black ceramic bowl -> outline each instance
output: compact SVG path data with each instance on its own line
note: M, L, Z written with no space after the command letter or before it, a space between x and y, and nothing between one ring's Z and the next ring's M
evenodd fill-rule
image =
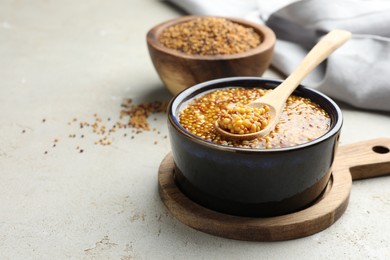
M213 210L234 215L255 217L274 216L290 213L307 207L319 197L328 183L342 125L342 113L338 106L328 97L314 90L299 86L293 94L309 98L327 111L331 118L330 130L319 138L303 144L286 148L262 149L238 148L220 145L202 139L186 131L179 123L178 115L188 101L205 92L214 89L230 87L240 87L272 89L279 85L280 81L251 77L236 77L209 81L196 85L185 90L173 98L168 107L168 123L172 152L176 168L174 174L175 181L182 192L192 200L203 206Z

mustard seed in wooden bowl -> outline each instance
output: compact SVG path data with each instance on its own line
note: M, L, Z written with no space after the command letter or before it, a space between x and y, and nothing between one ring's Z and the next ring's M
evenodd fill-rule
M213 79L237 76L261 76L270 65L276 38L272 30L266 26L235 18L206 16L184 16L158 24L147 33L147 43L150 56L154 66L161 80L171 93L176 94L185 89L196 84Z
M247 27L231 21L225 18L215 17L199 17L195 19L173 25L163 30L158 39L165 47L183 52L184 53L194 55L228 55L245 52L258 46L261 42L260 36L253 28Z

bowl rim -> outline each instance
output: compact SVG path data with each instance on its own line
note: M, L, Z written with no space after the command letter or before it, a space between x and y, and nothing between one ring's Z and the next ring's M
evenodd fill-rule
M273 48L276 42L276 35L270 28L265 25L255 23L248 20L232 17L221 16L203 15L187 15L171 19L156 25L148 31L146 36L148 45L164 53L179 57L186 59L199 60L230 60L248 57L254 55L259 54ZM229 20L233 22L241 25L245 27L253 28L257 34L259 34L261 38L261 42L259 45L244 52L234 54L214 55L201 55L187 54L174 49L169 48L164 46L158 39L158 37L163 30L173 25L189 21L194 19L201 18L206 18L204 17L223 18Z
M214 149L222 150L231 152L254 153L268 153L299 150L325 141L340 132L343 124L343 117L342 112L338 105L328 96L316 90L300 85L297 89L297 91L301 91L309 93L310 95L314 95L328 103L335 112L331 117L334 116L334 124L331 124L331 128L323 135L313 140L297 145L280 148L250 148L236 147L218 144L201 138L189 132L181 126L176 115L175 116L176 111L184 101L190 100L195 96L199 96L200 94L210 90L200 91L204 88L220 83L224 83L242 81L256 81L274 84L280 84L282 80L264 78L262 77L229 77L227 78L215 79L197 84L182 91L172 98L169 103L167 109L168 117L168 121L175 129L178 133L201 145L207 146ZM331 113L322 106L323 110L324 108L329 115ZM227 88L228 86L223 87L219 87L219 89ZM239 87L241 86L236 86L232 85L232 87ZM191 94L195 94L192 97Z

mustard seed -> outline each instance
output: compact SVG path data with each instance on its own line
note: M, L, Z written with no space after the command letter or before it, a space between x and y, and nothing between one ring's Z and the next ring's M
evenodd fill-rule
M218 120L219 127L231 133L236 134L243 134L254 133L259 131L265 128L268 124L270 117L268 113L270 107L266 106L261 108L252 108L242 104L237 104L232 107L222 111L221 115Z
M224 18L212 17L202 17L168 27L160 34L158 39L165 47L179 51L187 54L202 55L227 55L245 52L259 45L261 41L260 36L252 29L228 20Z
M76 122L77 129L84 129L79 131L77 135L81 138L85 138L84 128L90 128L93 133L99 136L99 140L94 141L94 145L103 145L101 146L111 145L114 140L110 138L119 132L125 137L129 134L120 131L123 129L131 128L132 133L137 134L151 130L151 129L148 123L149 117L152 113L158 113L166 111L167 102L163 101L157 101L145 102L138 104L132 104L132 99L127 98L123 100L119 116L119 120L116 120L111 117L102 117L95 113L94 112L92 122L83 121L75 117L71 118L67 124L71 125ZM76 133L69 133L68 138L76 138ZM58 139L54 139L54 143L58 142ZM27 132L23 128L22 133ZM77 147L78 151L80 148L78 145ZM131 139L135 139L133 135ZM46 118L41 121L44 122ZM55 147L55 144L52 146Z
M329 130L331 120L326 111L309 99L293 95L288 98L283 112L279 121L274 130L268 135L264 137L260 137L250 141L234 141L226 139L218 134L214 127L215 123L218 118L227 119L222 116L228 111L228 105L232 103L245 105L254 100L262 96L270 90L255 88L227 88L209 92L190 101L186 107L179 113L179 122L189 132L199 137L208 141L223 145L247 148L261 148L266 149L292 146L308 142L321 136ZM252 122L245 122L245 120L237 119L238 123L251 128Z

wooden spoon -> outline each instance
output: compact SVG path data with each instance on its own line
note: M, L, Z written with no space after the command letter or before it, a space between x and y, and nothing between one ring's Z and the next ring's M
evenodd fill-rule
M270 120L266 127L260 131L246 134L233 134L219 127L218 119L215 124L216 130L223 136L231 140L251 140L256 138L265 136L271 132L275 127L279 120L287 99L299 85L304 78L315 68L332 53L343 44L351 37L351 33L344 30L333 30L323 37L311 50L305 57L298 67L293 71L291 75L284 80L281 84L270 92L258 99L246 105L250 107L262 107L266 105L270 108L269 112L270 116Z

